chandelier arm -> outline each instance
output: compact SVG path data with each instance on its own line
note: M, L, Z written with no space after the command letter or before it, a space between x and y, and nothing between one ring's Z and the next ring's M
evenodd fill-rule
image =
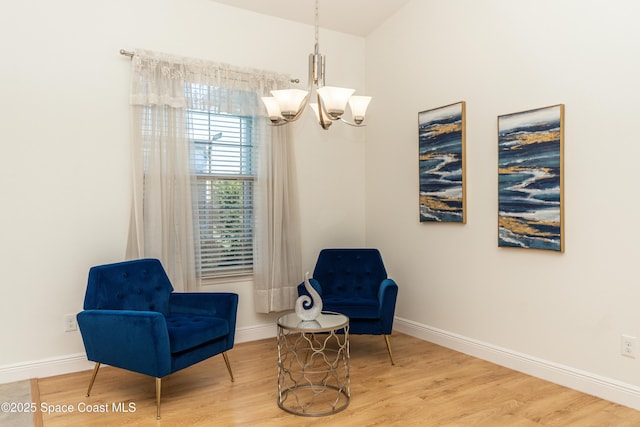
M328 130L331 124L331 117L326 113L324 105L322 99L319 94L316 93L318 108L319 123L324 130ZM329 120L324 120L327 119Z
M309 90L303 101L298 112L293 119L289 120L290 121L294 121L299 119L306 109L307 108L310 97L310 93Z
M348 125L355 127L364 127L367 125L365 124L358 124L354 122L349 121L341 117L339 120Z
M309 65L307 89L307 93L300 106L297 113L293 118L289 119L284 118L285 123L294 121L298 120L304 111L306 111L311 95L313 87L314 81L314 66L315 56L311 54L309 56Z
M289 123L290 121L283 118L281 118L277 121L275 121L271 120L269 123L270 126L281 126Z

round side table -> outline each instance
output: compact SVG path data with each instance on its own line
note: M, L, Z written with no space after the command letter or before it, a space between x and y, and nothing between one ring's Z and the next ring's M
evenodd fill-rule
M346 408L350 400L349 353L349 320L347 316L332 312L322 312L315 321L303 321L293 312L280 316L277 320L278 376L278 406L285 411L298 415L309 416L322 416L336 413Z

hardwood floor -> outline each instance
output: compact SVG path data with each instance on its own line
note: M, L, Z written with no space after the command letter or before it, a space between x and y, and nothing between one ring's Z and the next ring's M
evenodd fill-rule
M228 353L236 382L231 382L222 357L218 356L174 374L163 380L162 405L162 420L155 420L155 382L153 378L110 367L101 368L90 397L85 397L91 371L82 372L37 380L39 398L54 412L42 414L43 425L47 427L64 426L295 426L310 425L319 426L544 426L640 426L640 412L550 383L399 333L394 333L391 339L396 366L390 364L383 337L377 336L351 336L351 403L343 412L325 417L301 417L284 412L277 405L277 352L275 339L238 344ZM109 411L101 413L79 412L86 407ZM74 409L73 413L62 413L57 405L65 405ZM136 410L129 412L114 412L113 405Z

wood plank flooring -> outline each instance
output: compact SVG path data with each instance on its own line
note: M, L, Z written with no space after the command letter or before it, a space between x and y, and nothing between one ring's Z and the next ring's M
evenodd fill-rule
M623 427L640 426L640 412L492 364L401 333L394 333L391 339L396 366L390 364L383 337L377 336L351 336L351 403L343 412L325 417L301 417L284 412L277 405L277 352L275 339L238 344L228 353L236 382L231 382L222 357L218 356L174 374L163 380L162 420L155 420L155 382L153 378L110 367L101 368L90 397L85 397L91 371L38 379L39 399L55 411L41 414L44 427L65 426L300 426L486 426L490 427L563 426ZM75 409L73 413L61 413L56 405L66 405ZM79 412L85 408L108 409L108 412ZM113 411L113 405L136 410L131 412Z

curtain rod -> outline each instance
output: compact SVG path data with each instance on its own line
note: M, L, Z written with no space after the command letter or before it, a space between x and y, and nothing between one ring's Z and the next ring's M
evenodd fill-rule
M119 53L124 56L129 56L127 57L132 58L135 54L135 52L126 50L124 49L120 49ZM301 81L298 79L291 79L291 82L294 83L298 83Z

